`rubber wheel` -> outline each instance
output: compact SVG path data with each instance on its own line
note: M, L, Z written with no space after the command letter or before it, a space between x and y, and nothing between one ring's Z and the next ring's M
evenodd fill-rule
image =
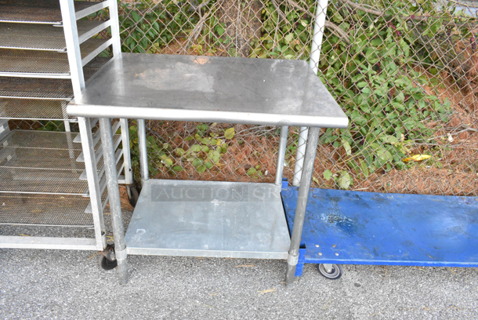
M139 197L139 192L137 187L133 185L127 187L129 192L128 193L129 197L129 201L131 205L133 208L135 207Z
M317 268L320 274L326 278L331 280L335 280L340 278L342 274L342 270L340 266L340 265L334 264L330 265L333 267L332 268L329 272L324 266L324 264L318 264Z
M103 252L103 255L100 264L102 269L107 270L111 270L117 267L117 261L114 257L114 245L112 244L108 244Z
M101 262L101 267L105 270L111 270L117 267L117 261L115 260L111 260L106 257L102 257Z

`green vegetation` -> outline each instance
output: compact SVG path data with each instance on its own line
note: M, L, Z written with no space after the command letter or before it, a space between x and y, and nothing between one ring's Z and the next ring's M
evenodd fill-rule
M191 164L198 173L202 173L215 167L221 165L221 158L227 152L228 146L228 142L234 138L235 132L234 128L215 130L211 131L209 124L198 124L196 128L195 132L184 138L183 147L174 146L170 143L163 142L155 136L147 135L147 146L150 175L155 176L161 168L165 168L172 173L183 171L186 164ZM139 153L137 127L136 125L130 125L130 131L132 159L134 168L139 168Z

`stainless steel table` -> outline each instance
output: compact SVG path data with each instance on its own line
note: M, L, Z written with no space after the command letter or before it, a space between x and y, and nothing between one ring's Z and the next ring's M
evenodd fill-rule
M267 259L288 259L287 282L293 281L298 258L303 223L320 128L345 128L349 120L325 87L304 61L135 54L123 54L110 62L90 80L81 97L75 97L75 102L69 105L67 110L70 115L85 117L99 117L113 224L116 256L120 281L127 282L127 254L262 258ZM276 184L192 181L150 180L147 174L147 161L143 119L194 121L273 125L282 127ZM126 235L123 228L112 139L111 118L123 118L138 119L139 125L143 188ZM288 231L280 196L280 185L288 126L301 126L310 127L306 154L292 236Z

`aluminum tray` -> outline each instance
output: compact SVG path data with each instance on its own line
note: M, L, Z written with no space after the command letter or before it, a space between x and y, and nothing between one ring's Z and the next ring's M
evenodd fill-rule
M23 4L8 5L4 4L0 5L0 22L13 22L20 23L43 24L61 24L62 20L60 8L58 0L44 4L43 6L37 3L28 2ZM98 3L99 2L93 2L75 1L76 16L77 20L108 6L106 1ZM42 0L42 4L46 3Z
M0 141L0 193L65 194L87 196L87 182L79 179L83 171L84 165L75 161L81 150L81 145L72 143L76 133L50 132L27 130L16 130L9 133L6 138Z
M21 193L44 194L58 194L87 196L87 188L88 186L86 181L80 181L81 170L59 171L35 169L18 169L4 168L0 167L0 193Z
M0 48L7 49L38 50L49 51L66 52L66 46L64 33L62 27L57 27L45 25L28 25L13 23L0 23ZM78 21L78 32L80 38L103 23L100 21L88 21Z
M0 194L0 203L2 210L0 210L0 225L24 225L47 226L78 227L93 227L93 220L91 214L84 213L85 208L89 205L89 199L76 196L43 195L23 194Z
M52 79L66 79L70 78L70 72L69 68L68 57L65 53L38 51L0 49L0 76L13 77L49 78ZM102 47L108 40L100 39L90 39L81 45L81 52L83 58L87 57L97 49Z
M60 79L32 79L26 78L0 77L0 98L13 98L43 100L65 100L69 101L73 97L73 93L71 85L71 81ZM84 74L86 80L90 79L109 59L104 57L97 57L84 66Z
M51 150L9 147L2 147L0 150L0 167L6 168L17 169L25 168L47 170L78 170L78 172L82 173L84 169L84 164L76 161L76 159L81 152L78 150Z
M49 150L70 150L81 151L81 145L73 143L73 139L78 134L74 132L69 133L65 132L54 132L35 130L15 130L10 132L8 136L0 142L0 151L4 148L25 148Z
M0 98L0 119L30 119L41 120L45 119L52 120L63 120L68 119L66 112L66 101L50 100L34 100L12 99L4 99Z
M73 93L70 80L42 79L16 78L8 77L0 77L0 98L15 98L28 99L51 100L71 100Z

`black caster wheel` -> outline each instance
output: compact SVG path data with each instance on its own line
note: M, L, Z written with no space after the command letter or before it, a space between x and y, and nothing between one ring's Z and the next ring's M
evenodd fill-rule
M101 267L105 270L111 270L117 267L117 260L115 259L114 250L114 245L108 244L104 251L103 252L101 260Z
M139 197L139 193L138 188L134 185L130 185L132 186L127 186L129 201L132 207L135 207Z
M342 274L342 270L340 266L341 265L333 264L328 264L327 267L323 264L318 264L317 268L320 274L326 278L331 280L335 280L340 278Z

